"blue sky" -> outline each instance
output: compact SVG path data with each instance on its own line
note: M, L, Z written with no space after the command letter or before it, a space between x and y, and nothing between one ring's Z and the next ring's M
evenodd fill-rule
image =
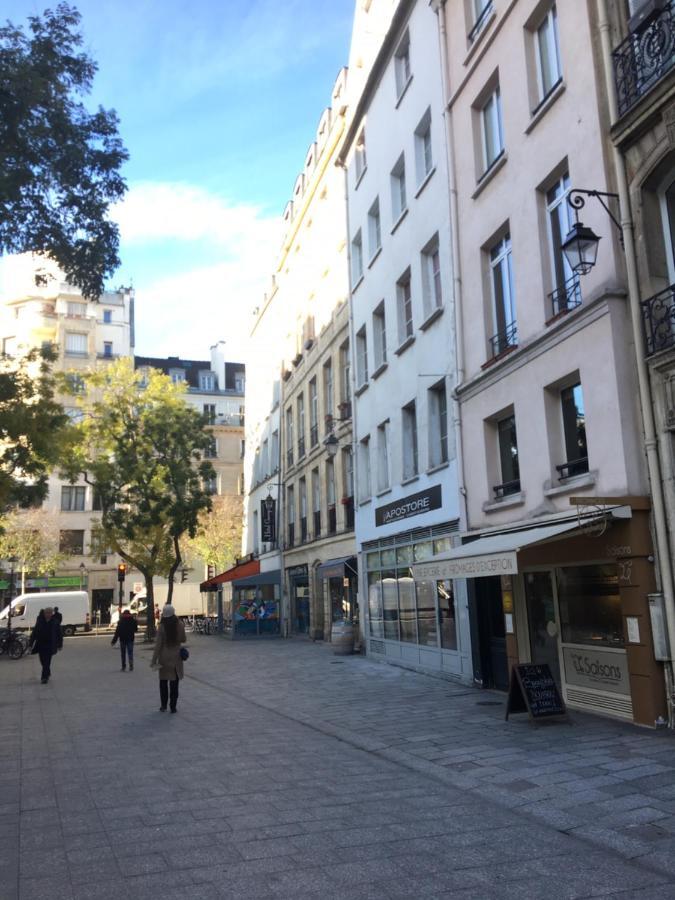
M348 58L354 0L162 0L79 0L86 49L100 64L91 101L115 108L120 116L120 131L132 158L124 170L130 189L126 202L114 213L122 228L122 265L111 284L134 283L137 301L137 353L207 357L209 344L224 338L236 353L250 321L249 311L260 299L278 242L278 221L339 71ZM17 23L55 3L3 0L1 17Z

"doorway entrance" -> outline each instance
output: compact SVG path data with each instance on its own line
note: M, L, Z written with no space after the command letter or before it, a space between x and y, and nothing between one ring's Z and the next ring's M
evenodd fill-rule
M473 578L475 605L475 620L478 628L479 644L480 670L483 686L506 691L509 686L505 625L502 603L501 581L499 577Z
M560 690L561 684L558 643L558 630L552 573L548 570L538 572L527 572L524 577L531 661L537 664L547 664Z

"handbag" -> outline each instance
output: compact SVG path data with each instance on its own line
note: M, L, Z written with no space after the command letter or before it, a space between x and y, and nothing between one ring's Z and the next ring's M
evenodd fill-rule
M186 661L189 657L190 655L189 650L185 647L181 647L179 653L180 653L180 657L182 661Z

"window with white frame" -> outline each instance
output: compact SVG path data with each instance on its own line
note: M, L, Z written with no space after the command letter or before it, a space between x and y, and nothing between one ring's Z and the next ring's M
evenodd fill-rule
M295 539L295 497L294 486L287 486L286 499L287 541L288 545L293 546Z
M406 31L397 48L394 55L394 60L395 78L397 98L400 98L407 86L412 76L410 58L410 40L409 33Z
M473 22L468 37L470 42L473 42L481 32L485 26L493 9L493 4L492 0L470 0L473 16Z
M112 322L112 310L106 309L107 310L103 310L103 323L106 324L111 324Z
M405 173L405 159L404 154L401 154L391 172L390 180L391 184L392 217L394 224L403 214L407 208L406 186Z
M429 175L433 168L432 142L431 139L431 111L428 107L415 130L415 144L417 184L420 185Z
M305 412L304 395L300 393L297 399L297 433L298 455L298 460L305 456Z
M352 450L351 446L343 448L342 454L343 486L344 497L349 498L353 497L354 493L353 461Z
M572 270L562 249L562 244L573 223L572 211L567 200L571 188L569 174L565 172L546 193L546 211L553 294L551 296L554 314L577 306L581 301L579 278Z
M411 276L410 269L407 269L405 273L399 278L396 288L397 294L398 330L399 345L404 344L407 340L413 336L413 320L411 286Z
M504 150L504 145L500 90L498 85L481 109L481 121L483 145L483 165L484 173L488 171L502 154Z
M308 509L307 502L307 489L306 478L302 477L299 481L299 507L300 529L300 538L303 543L307 540L308 534L307 513Z
M270 470L272 473L278 470L279 466L279 433L277 429L272 432L270 454Z
M359 463L358 476L359 498L360 503L372 497L371 478L370 441L369 435L361 439L359 443Z
M588 455L586 435L584 400L581 383L579 382L561 389L560 396L565 454L565 463L557 467L561 478L582 474L588 471Z
M363 276L363 257L362 236L360 228L353 239L351 244L352 250L351 257L352 279L352 286L354 286L360 281Z
M509 347L517 345L515 298L510 235L508 232L491 247L489 253L492 295L492 315L494 335L491 339L491 355L495 356L502 352Z
M518 448L516 428L515 415L512 413L496 422L501 484L494 487L494 491L497 499L520 491L520 482Z
M389 419L379 425L377 429L377 489L379 493L386 490L390 487L389 454Z
M88 336L86 333L66 332L65 337L65 354L73 356L86 356L88 352Z
M403 479L404 481L418 475L419 471L418 452L417 417L416 412L416 402L414 400L402 408L403 470Z
M87 308L86 303L70 301L68 301L67 306L67 315L70 317L82 317L86 316Z
M329 434L333 426L333 417L335 416L334 395L333 370L332 360L328 359L323 366L323 399L325 422L325 434Z
M203 415L207 424L214 424L216 417L216 404L203 404Z
M309 385L310 420L310 446L313 447L317 445L319 436L318 427L318 394L316 376L310 380Z
M369 244L368 248L369 256L371 260L381 248L381 222L380 215L379 198L376 198L368 213L368 238Z
M321 533L321 490L319 474L319 468L312 469L311 478L312 503L313 535L315 539L319 537Z
M421 255L422 289L422 298L425 319L443 305L440 260L439 239L437 232L422 250Z
M374 359L375 369L378 369L387 362L386 330L385 309L385 304L383 299L373 312L373 331Z
M61 511L84 511L85 507L86 487L80 486L64 485L61 489Z
M537 75L540 101L545 99L562 78L562 72L558 34L557 10L555 3L547 12L537 29L535 38L536 46Z
M292 407L289 406L286 411L286 439L287 465L293 465L294 449L294 424Z
M215 390L215 377L214 373L208 372L201 372L199 376L200 385L200 389L204 391L211 391Z
M428 392L429 428L429 464L431 468L436 467L448 462L448 430L447 397L445 378L431 387Z
M362 130L356 142L354 155L355 173L357 184L363 175L367 167L367 165L365 131Z
M185 371L181 369L173 369L175 370L170 370L169 375L173 383L181 383L185 382Z
M340 401L343 405L349 403L351 399L351 386L350 382L351 374L350 352L349 341L340 346L340 371L341 375L340 382Z
M360 387L366 384L368 380L367 334L365 325L363 325L356 334L356 376L357 386Z

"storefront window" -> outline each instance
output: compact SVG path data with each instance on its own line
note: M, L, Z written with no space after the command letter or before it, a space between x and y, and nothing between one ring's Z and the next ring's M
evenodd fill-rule
M568 567L558 570L559 583L558 593L563 643L584 644L595 646L624 647L621 603L615 565L586 566Z
M397 547L396 554L396 561L399 566L403 565L408 566L412 564L413 560L413 550L412 546Z
M428 541L421 543L414 544L414 561L417 562L425 561L429 559L433 556L433 545L432 541Z
M416 582L418 638L420 645L438 647L438 634L436 614L436 587L433 581Z
M382 582L384 637L389 640L399 641L398 612L398 596L396 574L395 570L384 570L381 574Z
M438 600L440 628L441 628L441 645L443 649L458 650L457 638L456 617L454 597L453 584L451 580L436 581L436 588Z
M379 568L380 558L379 551L367 553L366 559L367 563L367 567L369 570L372 569Z
M433 545L433 549L434 555L449 552L452 548L452 541L450 537L434 540Z
M375 638L384 638L382 592L379 572L369 572L368 578L369 615L370 629L371 636Z
M383 568L387 568L395 566L396 562L396 551L393 549L389 549L381 551L381 564Z
M417 644L416 608L415 599L415 585L412 575L412 570L408 569L398 570L398 586L400 633L400 641Z

